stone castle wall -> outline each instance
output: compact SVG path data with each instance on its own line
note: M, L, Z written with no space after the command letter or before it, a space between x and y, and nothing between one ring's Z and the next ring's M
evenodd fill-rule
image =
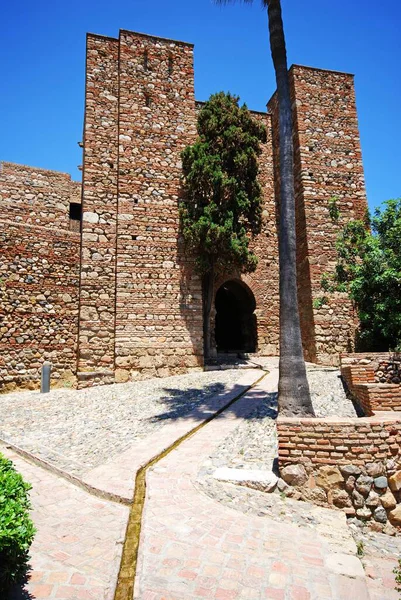
M76 369L76 349L78 322L78 294L80 233L69 219L69 203L80 204L80 184L71 180L70 175L7 163L1 163L0 170L0 318L0 390L5 391L20 387L38 387L40 379L40 368L44 360L50 360L53 364L53 377L55 382L73 382Z
M122 31L119 40L90 35L88 39L83 188L83 228L79 352L79 377L81 386L110 381L114 370L118 381L160 375L176 374L203 367L201 288L199 277L194 273L192 260L186 255L180 235L178 206L182 195L180 154L184 147L195 140L197 108L194 97L193 64L193 45ZM255 274L242 277L230 272L216 284L216 289L226 279L240 277L256 297L259 351L265 354L278 354L278 263L272 144L270 118L267 114L255 113L255 117L266 122L268 137L260 161L260 178L264 191L263 232L252 242L260 260ZM100 232L113 224L114 234L109 236Z
M52 350L53 362L65 364L60 368L75 373L74 358L76 351L79 386L182 373L203 366L201 285L179 234L179 202L182 197L180 152L196 138L196 118L199 105L194 98L193 45L122 30L118 39L90 34L87 38L85 109L83 148L82 224L69 218L69 203L80 203L80 186L66 175L4 164L0 179L3 185L1 218L7 222L4 245L6 249L2 272L7 274L7 296L2 305L12 320L21 319L17 329L24 348L33 348L44 335L46 351L63 341L62 359ZM352 75L295 66L289 71L293 98L295 178L297 210L297 252L301 322L306 359L326 363L338 363L338 353L352 348L356 320L346 295L323 293L321 276L335 267L335 238L346 219L363 216L366 204ZM254 274L228 273L217 281L215 291L228 279L241 279L255 298L259 354L276 355L279 349L278 244L278 129L276 99L273 95L268 112L253 114L267 125L267 141L262 150L259 175L264 195L262 232L252 243L260 261ZM35 280L49 302L34 310L35 322L26 317L40 292L29 294L26 280L11 284L10 276L14 259L25 274L24 257L37 264L45 253L51 267ZM11 367L10 381L20 381L27 371L37 374L39 357L45 357L40 349L18 362L20 375L15 372L20 350L14 350L3 359L3 373ZM329 207L334 197L341 215L338 220L331 218ZM16 313L11 292L27 300ZM2 327L7 338L14 332L11 319ZM12 239L21 242L21 249L12 248ZM57 315L49 326L46 314ZM79 254L79 227L82 227L82 242Z

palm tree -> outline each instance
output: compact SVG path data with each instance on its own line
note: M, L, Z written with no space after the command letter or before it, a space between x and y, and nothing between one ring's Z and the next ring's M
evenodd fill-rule
M306 374L301 335L297 293L296 254L295 205L292 130L292 113L285 39L283 26L280 0L262 0L263 8L267 7L270 37L270 46L276 77L279 120L280 178L280 207L279 252L280 280L279 286L280 298L280 351L279 374L279 411L282 416L314 416ZM214 0L219 4L225 4L236 0ZM254 0L241 0L249 3Z

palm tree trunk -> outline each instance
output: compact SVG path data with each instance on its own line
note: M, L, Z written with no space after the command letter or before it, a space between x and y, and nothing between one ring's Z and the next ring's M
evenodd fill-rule
M280 227L279 231L280 299L280 350L278 398L279 413L286 416L305 415L314 416L307 379L302 345L297 293L296 252L295 205L294 184L292 126L292 112L285 42L280 0L267 0L268 10L271 52L276 76L279 117L280 177Z
M204 359L206 360L210 358L211 348L211 342L210 319L213 298L214 276L214 267L212 265L209 271L203 275L202 282L203 319L203 332L204 354Z

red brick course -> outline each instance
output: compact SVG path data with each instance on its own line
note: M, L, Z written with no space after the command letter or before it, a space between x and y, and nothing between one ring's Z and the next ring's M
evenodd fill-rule
M277 421L277 428L279 444L279 461L280 467L293 463L311 464L311 466L352 464L361 465L372 462L383 461L392 458L401 459L401 422L400 415L391 415L387 414L372 418L336 419L332 418L320 419L303 419L279 417Z
M401 411L401 385L393 383L377 383L379 369L391 364L393 360L392 356L388 353L359 353L357 354L342 354L340 358L341 360L341 373L351 394L361 406L367 416L371 416L378 411Z

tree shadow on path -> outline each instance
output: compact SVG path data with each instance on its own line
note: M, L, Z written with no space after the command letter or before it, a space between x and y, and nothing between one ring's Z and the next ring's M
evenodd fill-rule
M165 420L189 419L200 422L210 417L232 400L245 392L249 403L254 405L254 409L243 415L243 409L239 408L238 402L234 402L225 410L225 414L250 419L261 419L267 417L274 419L277 417L277 393L270 393L257 388L247 390L248 386L236 384L231 388L221 383L217 383L198 388L193 388L185 390L170 388L163 388L168 395L161 397L161 402L169 408L162 413L151 417L151 422L158 422ZM222 401L221 396L227 395L226 401Z

